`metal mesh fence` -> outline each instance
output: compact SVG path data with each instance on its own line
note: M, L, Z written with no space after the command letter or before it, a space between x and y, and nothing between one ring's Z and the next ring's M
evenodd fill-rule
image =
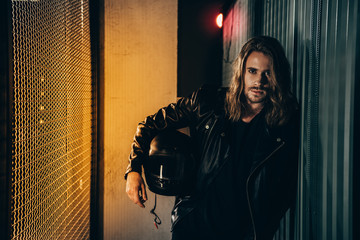
M12 0L13 61L14 65L12 147L11 206L11 235L12 239L90 239L90 202L91 160L93 155L94 121L94 85L91 74L91 62L89 20L89 4L87 0Z

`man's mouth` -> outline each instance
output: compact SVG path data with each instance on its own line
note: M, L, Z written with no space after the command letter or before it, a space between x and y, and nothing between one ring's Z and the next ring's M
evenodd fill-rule
M249 90L256 94L264 94L266 90L263 88L254 87Z

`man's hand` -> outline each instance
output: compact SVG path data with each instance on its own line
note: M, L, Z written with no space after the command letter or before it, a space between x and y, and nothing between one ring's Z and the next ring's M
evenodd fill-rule
M127 176L126 188L126 192L131 200L140 207L145 208L144 204L143 204L147 199L147 197L145 185L143 179L139 173L135 172L129 172Z

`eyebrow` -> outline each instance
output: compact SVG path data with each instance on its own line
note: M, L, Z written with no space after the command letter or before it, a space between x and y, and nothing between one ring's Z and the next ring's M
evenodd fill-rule
M248 67L245 69L258 70L260 69L253 67ZM266 69L262 72L271 71L271 69L270 69Z

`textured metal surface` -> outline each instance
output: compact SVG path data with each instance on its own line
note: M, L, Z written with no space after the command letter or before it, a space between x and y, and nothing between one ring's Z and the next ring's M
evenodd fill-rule
M353 156L354 120L354 92L356 65L357 37L359 33L358 16L359 7L357 1L299 1L296 7L304 10L298 13L297 42L298 64L294 66L298 69L295 77L301 89L300 94L303 116L302 121L301 170L298 225L299 229L298 239L352 239L353 225L352 219L353 209L352 197L353 193L353 172L352 167L354 160Z
M277 1L257 1L258 6L263 12L261 15L258 11L257 17L261 20L257 23L260 26L254 26L256 30L255 35L268 35L277 38L280 42L284 48L287 57L290 63L290 66L294 66L295 62L296 62L294 48L294 44L295 30L294 32L296 14L295 13L295 1L283 0ZM295 69L292 67L292 72Z
M320 169L314 177L313 183L318 185L317 204L313 207L314 219L318 224L311 228L317 227L314 237L321 239L353 239L353 228L358 228L357 224L353 224L353 205L358 203L352 201L353 191L359 191L353 188L353 162L360 160L353 157L354 148L359 147L353 145L354 133L354 112L360 110L354 108L355 88L355 81L357 81L355 74L359 66L359 62L356 63L356 52L359 52L359 1L323 0L321 24L321 43L319 73L319 153Z
M296 28L298 29L296 41L297 45L294 50L297 52L298 63L292 67L297 70L294 78L298 87L297 95L300 103L302 115L301 121L300 170L298 215L297 218L297 235L298 239L312 239L315 232L313 228L318 222L314 221L314 216L311 211L311 207L316 205L318 200L317 195L319 185L316 184L316 172L320 170L319 151L318 147L319 143L318 131L319 121L319 60L320 62L319 50L320 38L319 38L321 26L320 22L321 16L321 1L299 1L295 7L298 9L303 9L303 11L298 12L296 22Z
M12 189L11 230L12 239L88 239L90 228L90 192L93 125L93 84L91 76L91 66L88 1L63 0L53 1L22 1L12 0L12 7L14 86L12 140L12 168L11 185Z

